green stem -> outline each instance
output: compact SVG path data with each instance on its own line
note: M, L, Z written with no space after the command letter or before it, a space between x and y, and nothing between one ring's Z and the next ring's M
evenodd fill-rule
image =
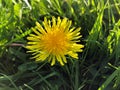
M75 64L76 65L75 68L75 85L74 90L77 90L79 86L79 64L77 60Z

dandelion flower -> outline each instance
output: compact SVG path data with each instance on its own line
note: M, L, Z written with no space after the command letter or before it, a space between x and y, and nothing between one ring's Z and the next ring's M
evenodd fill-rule
M81 41L79 40L82 36L80 34L80 28L75 29L75 27L73 27L71 28L72 21L71 21L66 18L62 19L61 20L59 16L57 19L54 17L53 16L51 21L49 20L45 17L43 23L43 27L37 22L36 21L36 26L33 28L32 29L34 33L35 34L31 34L26 38L29 40L27 44L26 48L30 50L28 51L33 53L33 58L35 58L37 62L38 61L42 61L49 60L47 61L51 63L51 66L55 65L56 62L59 62L62 66L66 63L67 63L66 55L70 56L74 58L78 59L78 55L77 52L82 52L83 50L81 49L85 46L81 44L78 44L76 43Z

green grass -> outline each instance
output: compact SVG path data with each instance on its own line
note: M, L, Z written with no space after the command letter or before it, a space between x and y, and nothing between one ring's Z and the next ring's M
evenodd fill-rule
M0 90L120 90L120 0L29 0L29 2L26 0L0 0ZM81 33L83 36L81 39L81 43L85 45L83 53L79 53L79 60L74 60L68 56L68 62L65 66L61 66L56 64L55 66L50 66L50 64L46 62L37 63L30 59L31 54L26 53L27 49L23 48L25 47L27 41L26 37L31 33L31 27L35 27L35 22L38 21L42 24L44 17L50 18L53 16L57 17L59 16L62 18L66 17L73 21L72 26L81 27Z

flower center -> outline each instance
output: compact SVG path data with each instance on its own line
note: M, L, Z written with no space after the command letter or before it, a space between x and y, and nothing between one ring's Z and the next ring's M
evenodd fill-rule
M49 52L54 54L57 55L55 54L65 53L66 49L67 51L67 46L68 40L67 42L66 36L64 32L59 30L60 31L54 31L56 30L52 31L51 31L45 34L42 39L44 46L43 48Z

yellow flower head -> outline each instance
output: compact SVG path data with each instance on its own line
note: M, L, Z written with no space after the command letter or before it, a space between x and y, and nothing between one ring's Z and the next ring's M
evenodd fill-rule
M57 19L54 17L52 17L52 24L50 20L47 20L47 18L44 18L43 25L45 27L42 27L37 21L36 23L36 27L32 28L35 34L29 34L31 35L26 38L29 40L27 44L29 44L25 47L31 51L29 52L33 52L34 57L32 57L36 59L36 61L43 61L47 60L52 64L50 65L54 65L57 60L61 65L64 65L64 63L67 63L66 56L67 55L68 55L74 58L78 59L78 55L77 52L82 52L82 50L81 48L85 47L84 46L80 44L77 44L77 42L80 42L79 38L83 36L80 35L80 28L75 29L75 27L71 28L72 21L70 21L66 18L62 19L61 20L59 16Z

